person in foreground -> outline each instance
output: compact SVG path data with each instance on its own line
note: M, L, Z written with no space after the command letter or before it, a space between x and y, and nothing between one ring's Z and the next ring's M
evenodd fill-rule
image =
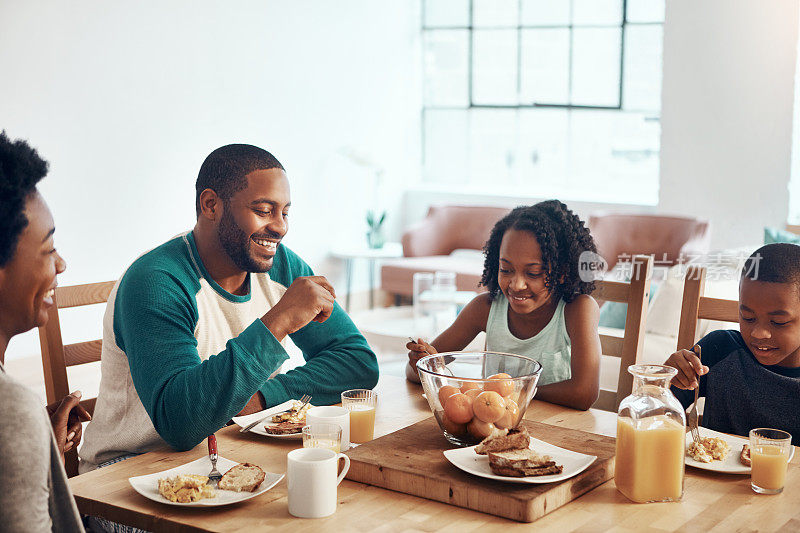
M532 206L518 207L495 225L485 246L485 260L481 283L489 291L475 297L462 311L452 325L429 344L420 340L406 345L410 351L406 374L409 381L420 382L415 367L417 359L430 353L462 350L482 331L486 331L486 350L525 355L539 361L543 368L538 384L537 399L585 410L597 400L599 389L599 365L601 350L598 328L599 307L590 294L594 288L594 282L583 282L579 276L579 255L585 251L597 252L594 242L585 224L560 201L550 200Z
M232 144L214 150L202 164L196 183L197 223L192 231L182 234L138 258L124 274L109 297L104 323L100 389L92 423L87 426L80 467L82 473L125 456L149 451L166 443L178 450L188 450L228 423L232 416L254 412L309 393L317 405L337 403L343 390L374 387L379 374L375 355L344 311L335 303L334 288L280 241L287 234L290 203L289 183L282 165L268 152L252 145ZM288 356L282 344L288 335L302 351L307 363L285 373L278 373Z
M0 530L13 532L66 531L83 531L78 511L70 491L63 465L64 453L76 447L81 437L81 420L88 420L90 415L79 405L80 393L76 391L44 409L35 394L6 375L3 365L9 340L15 335L45 324L48 319L48 309L54 305L53 296L57 275L64 271L65 263L53 246L54 223L50 211L36 188L37 183L47 174L48 166L28 144L20 140L12 142L4 132L0 132L0 515L2 519Z
M670 355L665 364L677 369L678 373L673 380L672 391L686 409L694 400L694 389L699 386L699 397L706 397L701 425L712 430L746 436L752 428L766 427L784 430L792 434L794 446L800 444L800 245L782 243L762 246L748 258L741 273L739 291L739 330L719 330L709 333L698 342L700 359L694 351L680 350Z

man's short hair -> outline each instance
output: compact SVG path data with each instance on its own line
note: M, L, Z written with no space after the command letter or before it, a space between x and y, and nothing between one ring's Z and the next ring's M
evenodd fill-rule
M216 149L209 154L201 166L196 183L196 209L198 217L200 213L200 196L203 190L212 189L224 200L228 200L238 191L247 187L246 175L257 170L278 169L284 170L283 166L272 154L265 150L249 144L230 144Z
M792 283L800 289L800 246L788 243L774 243L763 246L754 252L746 261L742 271L742 278L775 283Z
M48 173L48 163L39 156L36 150L31 147L23 140L10 141L4 130L0 132L0 267L5 266L14 255L20 234L28 224L28 220L24 213L27 198L36 191L36 184Z

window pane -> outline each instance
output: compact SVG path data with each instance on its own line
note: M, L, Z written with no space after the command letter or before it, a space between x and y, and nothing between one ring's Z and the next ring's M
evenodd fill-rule
M465 27L469 26L469 0L423 0L424 10L424 19L423 25L429 27Z
M473 0L473 25L476 27L516 27L518 23L518 0Z
M537 26L546 25L569 25L570 21L570 0L522 0L520 18L522 26L533 25Z
M622 0L573 0L573 24L578 25L620 25L622 22Z
M664 19L665 5L665 0L627 0L627 22L654 22L663 23Z
M469 111L470 119L470 147L469 154L471 182L477 184L485 184L488 188L491 184L501 186L510 181L514 170L517 133L517 109L507 110L496 110L474 109Z
M473 104L516 105L518 101L517 90L517 30L474 30L473 35Z
M662 59L663 27L659 25L647 25L643 26L629 25L626 29L625 38L624 105L625 109L632 110L650 111L656 114L660 113L661 103Z
M571 98L572 104L579 105L604 106L619 106L620 61L621 29L613 28L574 28L573 34L572 94Z
M424 32L424 72L425 104L431 106L468 106L468 42L469 34L467 30L430 30Z
M643 114L608 111L579 110L571 113L570 132L570 176L568 183L571 188L582 188L593 193L597 201L612 201L649 203L655 205L658 199L659 145L660 128L658 121L647 119Z
M467 110L430 110L425 110L423 117L424 139L424 179L428 181L441 182L464 183L468 178L468 144L469 134Z
M525 186L525 191L540 197L556 197L563 193L559 186L567 176L568 118L568 109L526 109L519 112L519 137L517 162L517 181Z
M569 55L570 35L568 29L554 28L548 29L522 30L521 41L521 102L528 104L532 103L565 104L569 103Z

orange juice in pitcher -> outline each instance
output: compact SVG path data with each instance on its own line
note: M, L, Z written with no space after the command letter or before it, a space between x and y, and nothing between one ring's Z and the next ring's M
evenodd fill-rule
M628 368L634 376L633 393L621 402L618 415L615 476L617 489L634 502L659 502L680 500L683 490L685 442L685 415L681 405L669 390L669 382L678 371L670 367L658 365L634 365Z

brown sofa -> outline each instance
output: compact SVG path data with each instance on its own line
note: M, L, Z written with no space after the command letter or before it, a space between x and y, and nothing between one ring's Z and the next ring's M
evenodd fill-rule
M509 208L484 206L465 206L450 205L430 207L425 219L405 232L401 239L404 257L399 259L383 261L381 272L381 289L396 296L413 297L413 273L420 272L451 271L456 273L456 288L461 291L482 291L478 286L483 268L483 259L479 252L488 238L490 232L495 223L509 212ZM472 250L473 252L453 253L457 250Z
M656 266L671 266L681 258L689 259L694 255L707 253L710 245L710 224L708 220L690 217L666 216L643 214L630 214L598 212L589 216L588 225L597 246L598 252L608 263L609 269L613 268L621 256L631 256L636 254L653 255Z
M483 268L483 258L480 253L494 224L511 210L503 207L446 205L430 207L425 219L405 232L402 237L403 258L384 261L381 270L381 289L397 297L413 297L413 273L418 272L452 271L456 273L457 290L483 291L478 285ZM620 255L652 254L658 266L673 265L681 255L685 257L708 252L710 240L710 225L707 220L689 217L664 216L647 214L628 214L599 212L589 216L588 225L601 255L609 262L609 268L613 267Z

